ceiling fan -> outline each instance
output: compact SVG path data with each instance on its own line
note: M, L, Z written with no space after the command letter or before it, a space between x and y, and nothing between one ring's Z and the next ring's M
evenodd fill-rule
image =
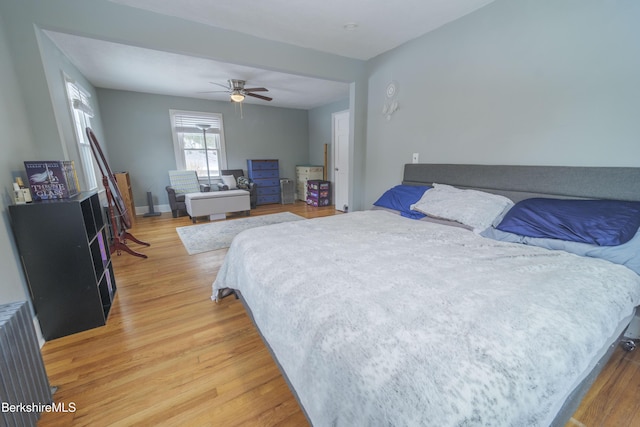
M239 103L243 101L247 95L249 96L271 102L272 98L254 93L252 92L266 92L269 90L263 87L249 88L245 88L246 80L233 79L228 80L228 85L218 84L220 83L210 82L211 83L225 88L227 90L221 91L214 91L206 92L204 93L222 92L226 92L230 94L231 101Z

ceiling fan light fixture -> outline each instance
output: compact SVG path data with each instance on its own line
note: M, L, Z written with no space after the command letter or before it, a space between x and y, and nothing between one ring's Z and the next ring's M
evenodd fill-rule
M245 96L239 91L235 90L231 93L230 97L233 102L242 102L245 98Z

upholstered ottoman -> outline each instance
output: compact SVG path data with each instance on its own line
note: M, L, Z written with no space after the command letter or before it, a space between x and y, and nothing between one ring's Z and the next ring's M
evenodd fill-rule
M196 193L189 193L185 195L185 203L187 212L195 224L197 216L207 216L219 214L224 214L228 212L236 212L245 211L248 216L250 213L250 195L249 191L237 189L239 190L233 190Z

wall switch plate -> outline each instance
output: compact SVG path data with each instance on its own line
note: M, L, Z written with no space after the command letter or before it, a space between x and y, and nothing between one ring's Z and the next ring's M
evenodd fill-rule
M412 163L418 163L419 161L419 153L413 153L412 158Z

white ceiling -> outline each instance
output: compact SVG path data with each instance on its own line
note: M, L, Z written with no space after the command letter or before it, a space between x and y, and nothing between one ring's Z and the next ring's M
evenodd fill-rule
M229 94L220 87L210 82L226 85L228 79L243 79L247 81L246 87L266 87L270 91L258 93L274 98L271 102L248 97L242 102L255 104L298 109L310 109L349 97L349 85L345 83L322 80L243 66L201 58L148 49L77 36L58 32L44 31L79 70L95 87L174 96L229 101ZM216 93L202 93L219 90L223 91Z
M278 41L358 59L367 60L480 8L494 0L292 0L109 0L117 3L244 33L270 40ZM351 31L343 29L346 23L354 23L359 26Z
M115 3L182 18L263 38L362 60L369 59L480 8L493 0L336 0L215 0L109 0ZM228 79L247 79L247 87L266 87L270 90L265 95L273 97L272 103L247 97L246 102L280 107L309 109L348 97L348 84L315 79L126 45L46 30L47 34L92 84L96 87L217 100L228 100L228 93L205 94L201 92L220 89L209 82L225 84ZM350 23L357 24L356 28L349 30L343 27Z

